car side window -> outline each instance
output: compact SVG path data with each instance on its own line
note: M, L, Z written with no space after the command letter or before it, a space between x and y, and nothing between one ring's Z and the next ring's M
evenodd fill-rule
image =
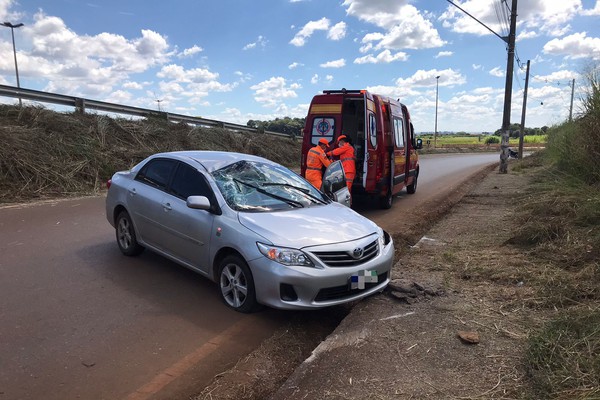
M190 196L207 196L210 200L212 196L212 192L206 180L202 174L192 167L183 163L179 163L179 164L169 191L173 195L185 200Z
M153 159L143 166L136 176L136 180L147 184L162 190L166 189L176 163L174 160L164 159Z

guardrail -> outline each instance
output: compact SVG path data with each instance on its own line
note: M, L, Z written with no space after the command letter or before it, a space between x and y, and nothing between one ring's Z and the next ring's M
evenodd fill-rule
M156 116L164 117L171 122L181 122L204 127L219 127L231 130L258 133L262 133L258 129L242 125L221 121L164 112L136 107L117 104L94 100L28 89L19 88L5 85L0 85L0 96L10 97L41 102L73 107L79 112L84 113L86 109L122 114L141 117ZM270 131L264 131L265 134L283 137L290 137L290 135L282 133Z

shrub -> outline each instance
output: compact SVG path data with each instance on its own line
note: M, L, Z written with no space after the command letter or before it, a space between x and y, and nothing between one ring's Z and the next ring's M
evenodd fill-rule
M496 136L491 136L487 138L486 137L485 144L498 144L500 143L500 139Z
M582 99L582 113L580 117L571 122L567 122L552 128L548 132L548 154L552 162L556 164L559 169L578 177L590 185L600 183L600 78L598 70L593 70L587 74L588 83L586 96Z

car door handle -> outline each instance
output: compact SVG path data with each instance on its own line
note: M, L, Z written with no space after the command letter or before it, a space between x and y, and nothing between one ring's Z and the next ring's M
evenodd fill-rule
M172 208L170 204L171 203L163 203L162 205L164 210L167 211L173 210L172 209Z
M129 194L132 196L135 196L137 193L135 188L129 190Z

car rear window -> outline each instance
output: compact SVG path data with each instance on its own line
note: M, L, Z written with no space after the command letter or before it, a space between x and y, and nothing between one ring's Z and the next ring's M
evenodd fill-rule
M140 181L161 189L166 189L176 163L174 160L162 159L153 159L148 162L140 171L136 176L136 180Z

